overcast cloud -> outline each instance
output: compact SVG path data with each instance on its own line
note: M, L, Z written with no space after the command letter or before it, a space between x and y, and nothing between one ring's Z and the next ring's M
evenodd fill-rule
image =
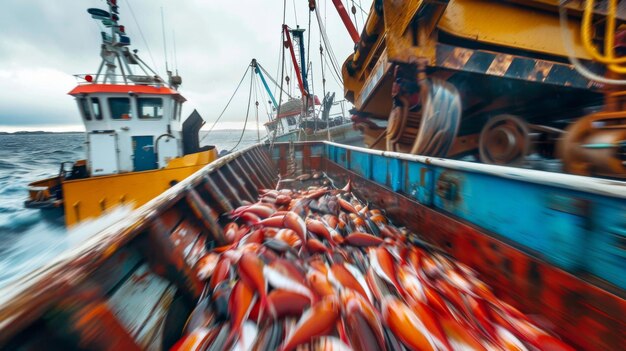
M165 11L166 33L170 68L173 64L173 39L175 31L178 70L184 81L180 91L188 100L183 113L189 114L196 107L210 126L221 111L253 56L276 78L279 59L283 0L240 0L235 2L199 0L118 0L120 7L120 19L131 39L131 48L137 49L144 61L153 66L153 58L159 75L165 76L160 7ZM73 74L96 72L100 61L99 53L100 39L98 24L85 12L88 7L106 8L105 0L65 0L61 1L28 0L8 2L0 13L0 103L0 131L40 128L81 130L82 126L73 98L66 94L77 84ZM318 5L322 14L327 16L327 32L340 65L352 51L353 45L330 0L321 0ZM221 128L241 126L244 119L249 87L247 79L222 119ZM308 29L308 0L288 0L286 23L291 27L296 27L295 15L301 28ZM315 92L321 96L321 83L319 49L319 33L313 12L311 26L311 60L313 64ZM339 99L343 94L343 90L330 75L326 66L327 91L335 91ZM129 3L145 36L147 48L129 8ZM262 122L268 118L263 105L258 112ZM371 1L354 2L369 10ZM357 11L357 24L362 27L362 13Z

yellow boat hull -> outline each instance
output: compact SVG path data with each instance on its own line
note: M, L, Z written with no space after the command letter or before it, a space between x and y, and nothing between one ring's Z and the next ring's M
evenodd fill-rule
M122 204L131 206L135 208L144 204L172 186L192 174L217 158L217 151L214 149L206 151L188 155L170 161L167 167L161 169L105 176L91 177L82 179L63 181L62 183L65 218L66 225L70 226L89 218L97 217L107 210Z

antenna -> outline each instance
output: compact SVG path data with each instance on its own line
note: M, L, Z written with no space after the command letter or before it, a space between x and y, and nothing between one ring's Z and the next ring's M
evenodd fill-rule
M166 72L169 76L169 71L167 57L167 48L166 43L165 28L163 11L163 7L161 5L160 11L161 10L162 29L163 41L164 50L165 64Z
M176 75L178 75L178 69L177 56L176 41L175 30L172 30L173 43L174 59L174 63L175 67Z

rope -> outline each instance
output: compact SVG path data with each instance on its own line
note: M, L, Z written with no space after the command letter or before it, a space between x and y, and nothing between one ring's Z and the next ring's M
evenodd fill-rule
M241 85L247 73L250 68L250 64L248 66L237 86L235 90L228 101L226 105L220 114L211 127L207 133L200 141L200 142L204 140L209 134L221 118L231 102Z
M249 95L248 99L246 117L242 131L242 132L239 139L237 143L229 152L230 153L234 151L238 146L242 140L245 133L249 116L249 112L252 94L253 80L254 76L254 72L251 72L250 83ZM246 72L248 71L247 69Z

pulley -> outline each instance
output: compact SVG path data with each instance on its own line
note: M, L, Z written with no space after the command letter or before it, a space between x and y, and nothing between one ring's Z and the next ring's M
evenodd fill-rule
M531 148L531 143L528 124L525 121L518 117L512 115L504 114L491 118L485 125L481 132L479 140L479 151L481 161L488 164L505 165L516 165L521 163L530 152Z

